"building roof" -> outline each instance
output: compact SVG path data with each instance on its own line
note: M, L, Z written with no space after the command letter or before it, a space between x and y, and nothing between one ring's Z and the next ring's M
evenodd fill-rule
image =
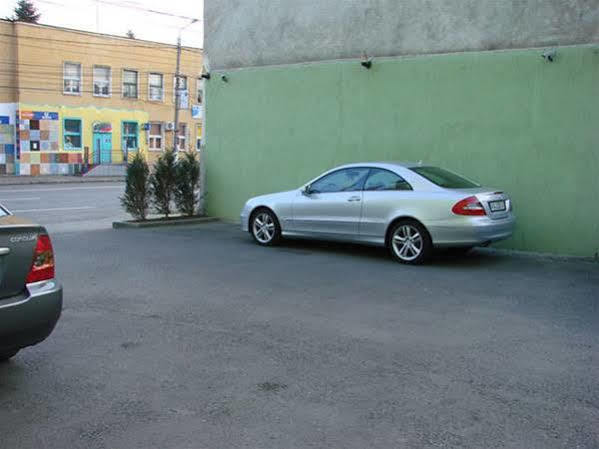
M45 24L33 23L3 19L0 18L0 22L10 23L14 23L20 26L37 27L51 29L96 37L110 39L121 40L130 43L134 42L139 43L165 47L174 49L178 46L174 44L170 44L162 42L153 41L135 38L129 38L125 36L103 33L89 31L76 29ZM185 50L201 52L204 50L199 47L185 46L180 47Z

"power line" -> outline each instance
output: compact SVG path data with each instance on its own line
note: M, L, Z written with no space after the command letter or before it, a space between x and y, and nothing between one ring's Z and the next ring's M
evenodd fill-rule
M112 89L109 96L94 95L94 97L100 101L104 100L119 99L142 102L146 102L150 101L154 104L166 107L170 109L175 102L168 99L172 96L163 91L163 100L148 100L147 95L143 96L141 95L142 91L138 90L138 98L122 97L123 91L119 89ZM18 87L5 85L0 85L0 89L20 91L24 90L56 93L61 94L65 93L60 89L45 87L23 86ZM76 97L80 94L94 94L94 90L80 90L77 94L67 95ZM78 107L80 106L70 105L73 107ZM184 110L191 109L189 108L185 108ZM190 98L196 98L194 97L190 96ZM190 99L190 105L192 102Z
M29 74L52 75L63 77L64 73L63 65L55 66L46 66L36 67L24 66L20 68L20 64L14 64L12 68L8 67L0 68L0 73L17 75L21 76L25 76ZM151 68L142 70L130 65L126 67L120 67L110 66L112 74L126 70L136 71L141 78L142 75L157 74L168 76L170 75L175 76L175 72L166 71L159 69ZM89 78L93 77L93 66L85 67L80 76L84 78ZM180 75L193 78L202 76L194 71L192 72L184 71ZM101 67L106 65L96 65Z
M62 43L70 45L82 45L89 46L93 45L100 46L135 48L164 49L176 50L176 46L174 45L164 43L146 44L139 44L134 42L121 44L109 42L88 42L41 37L9 34L7 33L0 33L0 36L8 37L19 40L24 39L37 40L37 41ZM182 50L191 52L198 51L202 50L191 47L182 47ZM125 38L114 37L115 40L124 40ZM111 39L110 38L103 38L105 39Z
M144 65L148 63L148 59L142 59L143 55L138 55L138 57L134 57L129 53L120 53L116 51L108 49L94 49L94 55L99 57L112 58L112 59L116 58L125 59L128 61L135 61ZM65 51L71 54L90 56L89 51L69 49L60 49L62 51ZM19 44L24 47L39 49L48 52L52 48L34 45L28 43L26 44ZM158 60L152 60L152 64L171 67L173 64L166 62L161 62ZM54 51L58 51L58 49L53 49Z
M64 78L64 73L60 72L30 71L26 72L12 71L7 71L0 69L0 78L8 78L14 75L20 78L42 78L60 81ZM168 73L164 72L155 72L151 71L147 72L143 72L137 71L139 80L143 81L147 78L149 74L155 74L166 75L168 78L175 77L175 73L171 72ZM79 77L87 82L92 80L94 78L93 74L84 74ZM199 75L186 75L185 73L181 73L182 77L201 79ZM112 76L113 80L115 77L113 74Z
M117 7L135 9L137 10L155 14L172 17L185 20L193 20L197 22L202 21L202 19L198 18L179 15L151 9L139 7L140 6L134 6L130 4L128 5L123 3L131 3L129 2L121 2L117 3L106 0L95 0L104 4Z
M185 20L192 20L201 21L202 19L169 13L164 11L160 11L156 10L133 5L132 2L123 1L119 2L113 2L106 0L89 0L87 1L96 2L115 7L131 9L142 11L148 13L156 14ZM38 0L39 2L68 7L72 7L72 5L66 5L66 4L48 0Z

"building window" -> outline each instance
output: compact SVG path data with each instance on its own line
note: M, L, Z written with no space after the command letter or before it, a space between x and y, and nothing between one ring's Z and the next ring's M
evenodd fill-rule
M78 150L82 148L82 121L79 119L64 119L63 126L63 145L65 150Z
M154 101L163 101L163 75L158 73L149 73L149 100Z
M82 75L81 68L81 64L75 63L65 62L63 70L63 93L71 95L81 95L81 81Z
M196 100L197 104L201 105L203 102L203 86L202 79L198 77L196 87Z
M138 124L135 122L123 122L123 134L122 138L123 142L123 150L138 150Z
M138 99L138 72L133 70L129 70L125 69L123 72L123 97L127 98Z
M151 123L149 131L149 150L162 150L163 134L163 123Z
M179 128L177 138L177 149L180 150L185 150L186 148L186 140L187 128L186 123L179 123Z
M200 152L202 140L202 124L200 123L198 124L197 125L196 144L196 150Z
M179 93L179 108L185 109L188 103L187 98L188 93L187 92L188 87L187 86L187 77L182 75L174 76L174 82L173 101L176 102L177 92Z
M93 96L109 97L111 94L111 68L107 66L93 66Z

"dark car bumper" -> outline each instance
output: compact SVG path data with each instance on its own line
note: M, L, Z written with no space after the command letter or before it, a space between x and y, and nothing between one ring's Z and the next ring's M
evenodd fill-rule
M0 299L0 352L8 352L36 344L46 339L52 332L61 314L63 297L62 287L56 280L27 285L27 290L22 296L5 299Z

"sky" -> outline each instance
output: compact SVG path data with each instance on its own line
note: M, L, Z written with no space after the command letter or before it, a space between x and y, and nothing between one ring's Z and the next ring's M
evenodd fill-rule
M39 23L83 30L124 36L130 28L137 38L167 43L175 44L179 30L192 22L192 17L200 20L188 26L181 34L183 46L203 47L203 8L204 0L49 0L32 0L41 14ZM12 17L17 0L0 0L0 18Z

